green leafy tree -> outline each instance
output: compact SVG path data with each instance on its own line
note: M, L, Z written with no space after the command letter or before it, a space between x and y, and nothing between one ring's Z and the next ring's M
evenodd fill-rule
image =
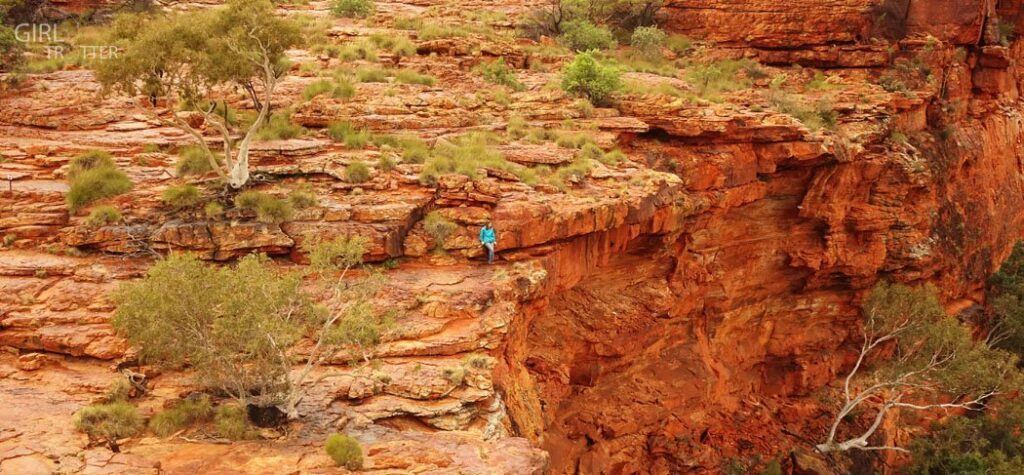
M527 36L536 37L541 35L556 36L565 32L566 25L575 20L584 20L596 25L606 25L620 31L628 32L639 26L649 26L654 24L656 15L664 4L664 0L549 0L546 6L536 9L521 28Z
M230 0L225 8L207 12L194 12L163 17L136 17L115 22L111 40L123 49L116 58L101 62L97 70L97 77L106 90L148 96L154 108L150 114L167 125L179 128L192 136L212 168L232 187L241 188L249 179L249 147L270 114L271 103L278 81L287 70L285 51L301 42L300 28L292 21L275 15L270 0ZM258 111L254 120L244 125L232 119L225 103L218 103L219 94L235 86L247 91ZM185 110L200 113L205 125L218 133L223 144L223 161L218 161L202 134L183 113L173 110L162 114L156 107L158 98L166 98ZM241 127L241 140L236 143L235 126Z
M903 472L915 475L942 475L956 473L1013 474L1024 473L1024 440L1019 436L1024 427L1024 403L1019 399L1003 398L979 417L952 416L941 423L933 424L929 433L912 441L910 445L911 462Z
M144 279L122 285L113 296L118 306L113 322L115 329L137 347L143 359L174 367L189 363L196 371L199 382L245 403L268 406L280 403L286 395L290 358L282 352L303 337L302 324L312 312L310 301L301 290L301 275L297 273L281 273L274 270L266 257L253 255L243 258L233 267L217 267L204 263L193 255L182 254L171 256L153 266Z
M991 326L988 339L998 346L1009 350L1019 355L1024 355L1024 243L1017 242L1011 255L1002 265L999 271L990 278L989 287L987 294L995 319Z
M990 348L986 343L974 341L969 331L955 319L946 316L934 286L927 285L916 288L882 282L873 289L862 305L863 322L863 339L857 361L843 382L841 404L824 442L815 447L823 453L851 450L907 450L897 447L871 445L870 439L894 409L904 412L942 410L981 410L992 396L1016 385L1007 377L1015 372L1016 357L1006 352ZM840 441L839 430L854 412L874 410L869 424L857 435Z
M143 358L172 367L191 364L200 383L235 398L243 408L248 403L264 407L276 406L290 418L298 418L298 407L309 388L309 378L315 367L330 361L341 352L347 350L367 361L371 349L394 321L390 314L380 314L370 300L383 282L376 273L352 278L349 272L361 265L367 242L366 238L341 238L323 242L310 238L304 245L310 257L310 271L318 273L329 288L328 306L314 306L302 287L303 273L280 272L263 256L251 255L243 258L233 267L218 267L203 262L191 255L173 255L152 267L144 279L122 285L113 296L118 306L113 323L115 329L138 348ZM313 343L309 351L297 356L292 349L302 339L307 339ZM337 273L337 280L324 278Z

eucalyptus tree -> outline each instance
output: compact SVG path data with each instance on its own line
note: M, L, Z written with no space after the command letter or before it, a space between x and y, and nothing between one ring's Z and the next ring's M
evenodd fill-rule
M214 170L233 188L240 188L249 181L249 149L259 130L268 120L273 96L280 79L288 69L285 51L301 43L301 29L296 22L276 15L271 0L232 0L222 9L156 16L124 16L115 20L111 39L121 50L116 57L99 63L97 77L106 91L147 96L150 115L167 125L177 127L192 136ZM224 98L228 92L243 89L253 101L257 113L251 121L241 121L234 117ZM219 160L212 150L213 140L207 140L193 116L200 113L204 125L217 133L223 149L223 160ZM168 111L158 108L162 101L167 101Z
M822 453L856 450L894 450L906 452L904 448L873 443L871 438L890 417L899 417L899 413L919 411L980 411L995 395L1020 389L1015 356L1008 352L990 347L986 340L975 340L967 327L946 314L938 299L936 289L930 285L914 288L899 284L879 283L862 304L863 323L860 349L854 365L842 382L840 407L834 416L825 440L815 447ZM858 426L852 416L858 413L870 414L865 427ZM854 434L844 438L841 432Z

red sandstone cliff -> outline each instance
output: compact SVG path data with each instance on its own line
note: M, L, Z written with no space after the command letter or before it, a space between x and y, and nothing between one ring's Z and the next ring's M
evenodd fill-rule
M1024 130L1018 65L1024 46L994 44L992 21L1019 22L1019 2L907 2L907 38L894 47L871 39L878 14L870 0L673 2L665 7L666 28L720 44L719 55L753 55L800 83L814 73L788 67L793 63L828 70L842 86L833 104L840 116L836 132L813 132L790 117L758 108L766 88L743 92L718 105L637 93L587 119L576 114L561 95L540 89L549 73L522 72L530 90L515 94L511 105L450 99L475 87L467 43L420 45L442 54L410 60L445 79L443 89L402 88L395 99L369 84L353 102L314 100L297 110L296 120L313 127L343 116L375 130L414 130L437 137L478 124L499 123L512 110L538 125L570 120L594 125L605 141L622 145L633 160L622 168L598 171L575 193L539 192L496 175L476 183L450 178L434 190L418 186L412 167L376 176L363 194L350 193L338 174L353 154L318 139L266 145L256 167L279 180L263 187L272 190L312 173L323 205L282 226L259 224L246 215L215 223L165 213L157 201L170 156L141 153L143 143L183 141L181 135L141 119L128 99L95 100L95 85L86 70L42 75L0 107L0 171L11 185L0 193L0 233L17 237L0 255L0 345L13 348L1 367L5 389L38 387L33 397L0 399L20 409L9 415L27 428L12 437L0 431L0 460L23 461L58 449L23 448L42 440L64 448L79 443L68 431L50 427L46 397L57 390L60 374L88 381L66 391L59 408L68 413L97 391L108 372L99 360L120 359L128 347L110 330L105 293L121 280L136 278L150 258L124 255L143 250L186 249L218 261L256 250L301 261L296 245L305 231L364 234L373 240L372 258L405 257L387 297L411 307L403 331L380 349L390 384L351 373L314 400L355 425L372 445L374 468L399 470L460 468L486 474L488 464L507 473L657 473L716 472L729 458L776 457L819 437L829 414L813 395L844 370L858 322L857 301L878 278L936 282L949 304L979 297L981 285L1024 232ZM76 152L95 147L113 150L139 186L116 202L131 218L123 225L92 229L66 213L60 167ZM435 244L419 222L429 209L438 209L461 227L441 245L458 258L478 256L472 230L489 218L501 229L499 249L511 264L500 274L465 261L455 264L426 254ZM874 83L894 61L922 57L938 81L917 86L910 94L887 92ZM135 454L184 472L198 459L224 457L217 447L141 445ZM276 456L317 453L316 440L261 448L255 456L221 460L219 470L246 463L272 473ZM494 362L452 393L440 373L470 352L485 352ZM560 151L517 144L507 152L522 157L559 157ZM322 457L299 455L282 463L318 470ZM40 372L19 371L58 354L86 358L47 363ZM311 79L297 75L282 86L294 98ZM85 257L46 254L47 246L82 248ZM81 469L111 464L87 455ZM490 50L514 52L514 46L497 40ZM911 139L905 143L890 140L895 128Z

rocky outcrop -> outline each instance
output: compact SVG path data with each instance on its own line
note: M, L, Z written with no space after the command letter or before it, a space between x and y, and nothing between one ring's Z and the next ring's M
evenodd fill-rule
M1024 232L1024 124L1020 98L1022 44L993 36L1021 17L1018 2L946 2L671 0L663 10L666 29L716 43L707 58L755 57L769 66L750 78L755 87L709 101L694 96L689 81L646 73L627 74L635 86L611 108L586 109L551 87L564 56L544 59L540 45L484 34L417 42L414 58L379 58L437 76L435 86L365 82L348 101L321 96L299 102L303 89L317 78L297 67L281 83L280 103L297 102L292 120L313 130L303 139L259 142L253 149L254 188L281 198L301 189L319 198L281 223L261 222L252 211L234 208L231 195L203 185L225 214L170 208L159 197L175 179L171 152L188 138L149 120L129 98L101 98L89 71L73 70L35 76L0 106L0 347L0 387L0 420L16 420L17 434L0 429L0 471L136 472L206 470L269 473L330 470L320 444L327 433L343 429L364 444L368 469L391 473L715 473L724 460L785 455L820 435L828 410L815 395L846 369L859 324L858 301L878 279L936 283L955 308L980 300L981 285ZM399 311L399 324L374 351L375 365L348 366L354 355L339 355L301 409L308 421L279 441L239 446L152 439L136 441L123 456L89 448L66 425L67 414L96 398L131 349L109 326L113 308L107 296L118 284L137 278L163 253L187 251L224 264L251 252L265 252L288 266L304 264L307 239L357 235L370 239L368 262L385 262L387 284L377 303ZM433 144L466 132L502 132L514 115L534 129L586 131L604 148L620 147L629 160L595 166L554 186L490 166L421 180L422 163L374 166L366 181L353 183L346 170L352 163L382 163L400 154L388 144L349 149L318 129L340 119L379 133L413 133ZM73 155L92 148L108 149L137 186L130 193L108 201L124 214L121 221L99 227L66 210L64 167ZM329 32L335 40L385 32L395 16L413 13L464 21L460 7L381 3L382 22L367 27L344 19ZM513 163L557 168L583 153L550 141L506 140L494 147ZM524 91L495 91L472 70L483 58L500 55L517 66ZM783 92L806 108L826 103L836 115L834 128L815 129L776 103ZM144 402L146 413L191 389L185 374L151 371L160 388ZM498 227L498 265L483 267L477 233L488 220ZM879 16L895 6L902 16L899 42L887 42ZM293 52L321 69L340 66L338 58ZM816 89L808 85L815 72L793 64L833 68ZM424 218L432 213L453 225L447 230L428 229ZM884 74L908 80L887 90L877 83ZM678 88L677 94L654 93L664 83ZM243 108L247 99L233 94L227 100ZM526 7L505 5L520 16Z

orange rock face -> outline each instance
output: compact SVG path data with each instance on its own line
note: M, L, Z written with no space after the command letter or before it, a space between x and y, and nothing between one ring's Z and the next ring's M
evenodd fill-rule
M365 82L352 99L298 99L314 78L296 66L281 82L279 102L295 106L292 121L312 129L305 138L259 142L253 149L254 188L280 197L301 187L318 198L282 223L265 222L221 197L224 214L166 207L159 194L176 183L173 149L188 143L187 136L147 118L133 98L96 96L99 86L87 69L35 75L0 102L0 417L17 428L0 427L0 472L213 473L322 473L333 469L320 444L330 431L352 432L363 445L368 469L387 473L717 473L728 460L770 459L805 447L821 435L831 409L816 396L846 370L859 335L859 300L878 279L935 283L953 309L980 302L982 284L1024 232L1024 126L1020 96L1024 43L996 41L992 18L1017 25L1020 2L910 0L903 12L906 39L894 44L877 38L879 2L872 0L668 0L662 13L665 29L714 43L708 57L753 57L768 65L751 87L714 101L687 97L696 89L683 78L633 72L625 76L638 84L609 107L585 112L563 93L544 86L560 79L546 68L570 57L542 58L530 42L483 35L416 41L417 56L364 61L361 66L398 64L437 76L437 86ZM350 355L339 355L322 373L330 376L302 405L307 420L265 442L234 445L151 438L132 441L120 456L88 445L66 422L74 410L97 399L132 349L111 327L110 290L141 275L161 252L190 252L220 264L252 252L267 253L286 266L304 265L306 239L356 235L369 239L368 262L392 265L377 303L401 310L399 325L374 351L374 367L347 366ZM340 119L379 133L412 134L437 144L464 132L488 130L504 137L496 147L509 161L558 169L584 152L542 140L511 139L502 134L513 115L536 129L588 131L599 146L622 148L626 161L603 163L560 182L534 182L493 166L422 180L423 163L372 166L366 182L349 183L346 167L398 156L386 146L348 147L331 140L320 128ZM131 192L106 201L124 214L119 222L96 226L66 208L65 166L73 156L89 148L110 151L135 184ZM382 32L398 14L438 15L445 21L463 21L462 3L428 9L420 2L381 3L373 26L337 19L330 34L340 41ZM490 95L474 66L497 55L514 65L525 90ZM773 78L785 79L784 91L835 113L833 126L818 128L769 100L780 91ZM157 389L140 403L146 416L193 388L186 374L151 371ZM485 267L477 232L489 220L498 228L498 264ZM344 68L337 58L298 51L295 60ZM902 88L881 88L879 77L896 71L909 77ZM428 229L424 218L433 212L451 224L450 233ZM537 5L508 2L500 7L519 18ZM681 94L642 93L668 80ZM104 2L63 2L66 9L92 8ZM293 7L327 15L321 1L313 4ZM823 72L826 86L807 87L815 72ZM246 108L246 98L233 94L224 101ZM476 10L493 3L468 2Z

